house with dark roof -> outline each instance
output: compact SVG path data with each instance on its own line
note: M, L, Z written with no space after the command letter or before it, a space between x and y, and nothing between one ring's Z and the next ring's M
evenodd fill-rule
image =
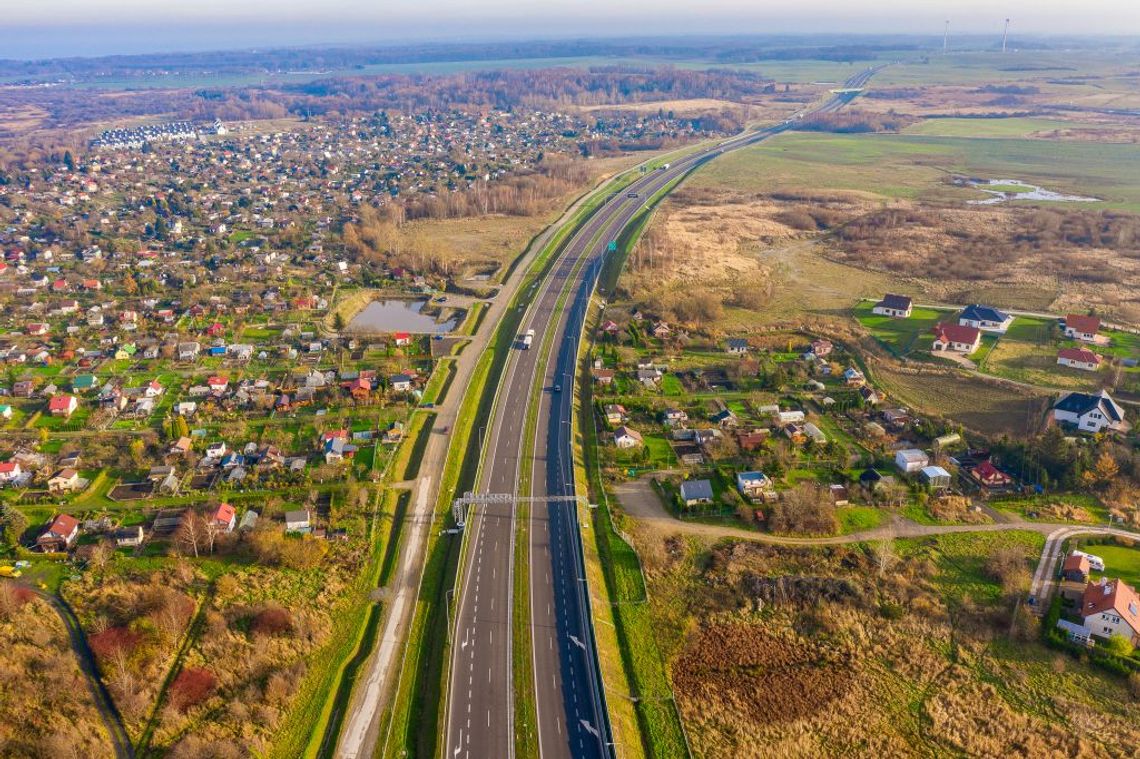
M1099 317L1084 315L1070 314L1065 317L1064 324L1064 333L1066 337L1087 342L1095 342L1102 322Z
M888 293L872 309L873 313L877 315L883 315L895 318L910 318L913 306L912 299L908 296Z
M1014 317L993 307L977 304L973 304L966 307L958 317L958 325L973 327L983 331L1001 333L1006 332L1013 321Z
M726 350L729 354L740 355L746 354L749 350L750 346L747 340L742 338L729 338L726 342Z
M1072 392L1061 397L1053 406L1053 418L1055 422L1075 426L1078 430L1091 433L1097 433L1103 430L1123 431L1127 428L1123 409L1103 390L1096 394Z
M710 480L704 479L700 480L690 480L684 481L681 485L680 492L681 500L685 506L689 506L712 503L714 495Z
M968 354L975 352L981 345L981 332L977 327L952 324L938 324L933 328L934 336L932 351L950 351Z

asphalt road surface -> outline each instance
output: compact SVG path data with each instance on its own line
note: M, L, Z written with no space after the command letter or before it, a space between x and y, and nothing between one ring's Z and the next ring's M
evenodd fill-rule
M608 199L566 243L522 321L521 332L536 331L531 349L514 349L503 373L487 435L477 493L517 494L520 462L526 457L533 461L530 496L574 496L571 440L571 406L576 357L588 303L609 244L633 220L647 200L671 182L723 152L749 145L795 127L792 121L729 139L646 174ZM544 759L611 756L612 739L596 655L578 522L579 508L573 502L537 501L530 507L530 615L539 754ZM468 521L469 535L454 632L448 698L445 757L452 758L513 757L515 732L512 660L512 600L515 529L513 504L503 502L477 507ZM537 433L532 442L524 440L525 418L532 388L541 376L542 388ZM811 112L833 112L852 100L854 93L835 96ZM862 87L876 71L866 70L850 78L844 87ZM560 309L559 300L564 291L569 296ZM550 340L547 358L541 347Z

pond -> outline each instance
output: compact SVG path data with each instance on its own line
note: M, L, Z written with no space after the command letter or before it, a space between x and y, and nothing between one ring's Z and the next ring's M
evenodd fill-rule
M992 196L981 200L969 200L968 204L981 205L987 205L1000 203L1012 200L1025 200L1067 202L1099 202L1098 198L1067 195L1051 191L1019 180L1001 179L993 179L987 180L971 179L967 184Z
M422 312L427 304L426 300L385 299L371 302L349 322L346 332L369 333L405 332L424 334L440 334L452 331L458 323L458 314L452 314L446 321L439 321L436 315Z

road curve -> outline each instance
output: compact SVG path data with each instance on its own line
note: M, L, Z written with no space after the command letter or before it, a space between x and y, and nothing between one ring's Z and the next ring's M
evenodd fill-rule
M536 330L532 349L513 351L504 370L482 456L482 470L477 493L518 494L519 468L525 456L532 461L531 496L574 496L570 424L573 381L586 308L610 242L635 219L648 199L717 155L756 143L794 127L795 119L733 138L682 158L661 169L644 174L623 191L610 196L566 243L522 321L521 330ZM530 542L531 633L539 755L544 758L612 756L613 744L593 635L577 509L563 502L537 502L531 507ZM507 502L475 508L466 528L470 531L454 629L448 697L445 758L513 757L515 736L511 622L515 524L514 507ZM545 389L540 398L537 433L531 450L525 450L524 425L532 389L540 377ZM809 113L832 112L852 100L853 93L833 97ZM846 87L862 87L878 69L869 69L849 78ZM543 355L543 344L551 345L548 360Z

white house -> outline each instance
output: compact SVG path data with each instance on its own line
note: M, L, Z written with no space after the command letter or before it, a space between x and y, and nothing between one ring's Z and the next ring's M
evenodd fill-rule
M1133 644L1140 643L1140 599L1134 589L1119 579L1109 581L1103 578L1098 582L1088 584L1083 594L1080 613L1086 627L1097 637L1107 639L1115 635L1120 635Z
M910 318L913 306L912 299L908 296L887 293L872 309L874 314L889 316L895 318Z
M896 452L895 459L895 465L901 471L908 474L918 472L929 465L929 456L923 451L919 449L904 449Z
M773 487L773 483L766 475L761 472L755 471L738 473L736 477L736 483L739 491L746 497L755 500L764 498L766 494L772 491Z
M976 327L951 324L938 324L933 328L935 338L932 344L932 351L952 351L969 355L976 351L981 345L981 331Z
M1100 356L1092 351L1082 347L1067 347L1059 350L1057 358L1058 365L1085 371L1098 371L1102 360Z
M1065 317L1064 326L1064 333L1066 337L1087 342L1095 342L1101 325L1101 320L1097 317L1084 315L1070 314Z
M978 304L974 304L966 307L959 316L958 321L959 325L971 327L988 332L1002 333L1006 332L1013 321L1015 317L995 308Z
M307 533L311 531L310 515L307 510L294 510L286 512L285 517L285 528L286 532L299 533Z
M627 449L639 447L643 444L643 439L640 433L633 429L626 426L621 426L614 433L614 441L616 446L621 449Z
M1117 431L1126 429L1123 409L1103 390L1096 394L1072 392L1065 395L1053 406L1053 417L1055 422L1074 425L1081 431L1096 433L1106 429Z

